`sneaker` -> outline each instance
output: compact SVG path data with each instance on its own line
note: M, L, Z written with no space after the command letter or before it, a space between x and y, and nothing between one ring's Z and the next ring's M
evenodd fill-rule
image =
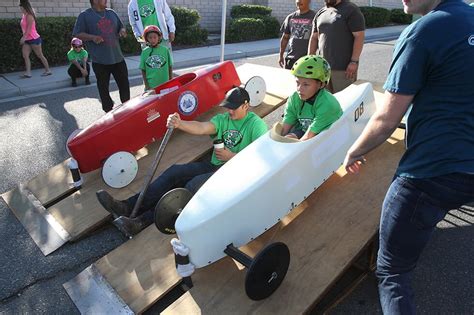
M107 192L103 190L100 190L95 193L99 202L104 208L106 210L112 214L115 219L121 216L130 216L132 210L126 201L121 201L114 198Z

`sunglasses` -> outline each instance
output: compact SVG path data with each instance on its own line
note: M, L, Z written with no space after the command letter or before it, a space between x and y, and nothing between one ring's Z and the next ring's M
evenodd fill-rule
M84 46L80 45L73 45L73 48L81 48Z

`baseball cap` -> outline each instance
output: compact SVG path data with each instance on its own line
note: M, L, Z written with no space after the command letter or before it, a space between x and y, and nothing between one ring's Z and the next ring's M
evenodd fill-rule
M227 92L224 101L222 102L220 106L226 107L226 108L234 110L236 109L246 102L249 103L250 99L250 97L247 91L243 88L239 87L235 87Z

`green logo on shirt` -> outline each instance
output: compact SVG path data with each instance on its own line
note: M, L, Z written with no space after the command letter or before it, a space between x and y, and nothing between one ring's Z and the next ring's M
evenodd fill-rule
M307 129L309 128L313 121L313 119L303 118L299 118L298 120L302 128L302 130L306 132Z
M223 138L225 146L229 148L233 148L239 144L242 140L243 136L238 130L228 130L223 133Z
M153 6L147 5L143 5L140 9L140 14L142 18L146 18L150 16L155 13L155 7Z
M153 69L158 69L163 67L166 63L165 59L161 56L157 55L152 55L147 58L146 63L147 66Z

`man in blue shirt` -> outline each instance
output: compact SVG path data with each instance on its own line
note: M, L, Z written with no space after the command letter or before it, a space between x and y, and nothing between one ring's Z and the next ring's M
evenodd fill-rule
M474 79L474 9L460 0L408 0L403 2L405 12L424 16L406 28L397 42L390 71L384 87L386 91L384 102L371 119L360 137L348 151L344 164L349 173L358 173L365 154L384 142L397 127L410 104L414 105L407 121L407 149L400 162L394 178L383 203L380 226L380 246L377 262L377 273L381 306L385 314L415 314L415 305L410 280L415 266L437 223L443 219L448 210L460 207L474 201Z
M128 77L128 69L121 50L119 42L119 37L126 37L126 31L123 24L115 11L107 8L107 0L90 0L91 8L85 10L79 14L72 34L85 42L92 62L92 67L96 76L98 89L104 112L107 112L113 109L113 101L110 96L109 91L110 75L113 75L119 89L120 97L122 104L130 99L130 93Z

